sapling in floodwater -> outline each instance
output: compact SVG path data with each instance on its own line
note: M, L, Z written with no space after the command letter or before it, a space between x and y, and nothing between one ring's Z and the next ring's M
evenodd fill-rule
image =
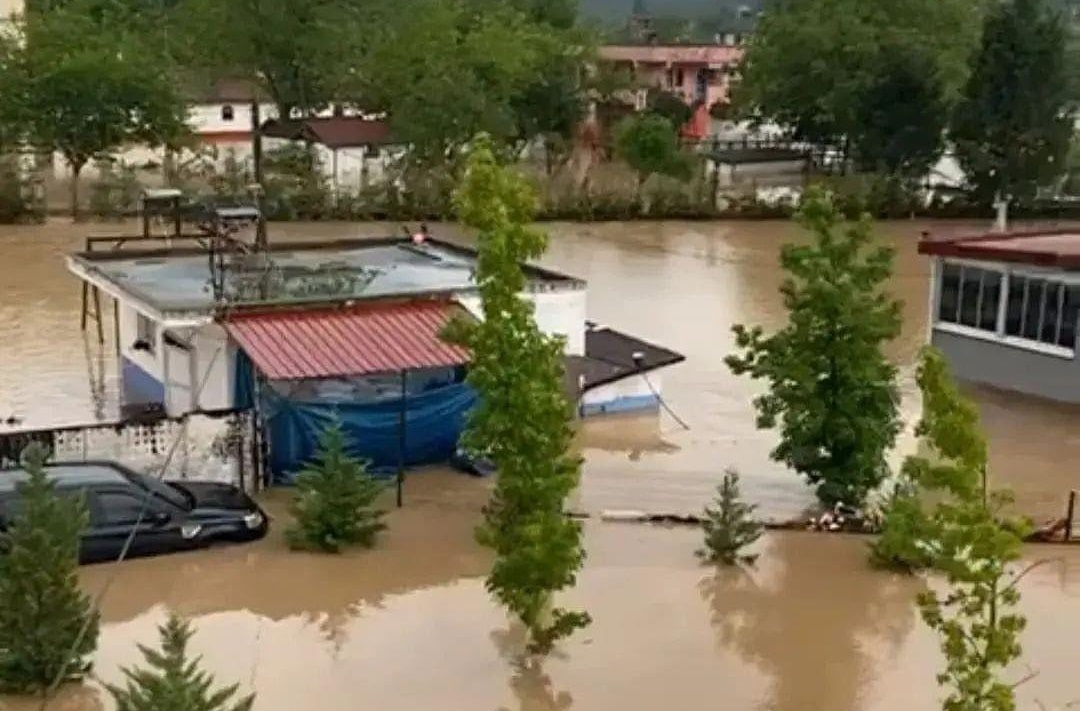
M986 485L987 448L976 407L961 395L951 377L942 354L930 347L924 348L917 375L924 410L916 432L927 443L930 456L911 456L904 462L905 475L944 499L909 529L919 539L903 550L925 551L927 564L945 575L947 589L942 593L932 590L919 594L918 605L923 621L939 635L946 665L936 679L947 692L943 711L1015 711L1015 685L1003 679L1004 673L1021 655L1020 635L1027 621L1018 609L1020 594L1017 585L1024 572L1013 572L1021 556L1022 540L1027 531L1024 522L1010 520L1003 511L1011 500L1006 492L988 492Z
M740 552L758 540L763 533L763 524L752 517L757 507L742 501L739 485L739 475L735 470L728 469L718 487L714 507L706 507L702 526L705 533L705 547L697 552L699 557L710 563L733 566L740 563L753 564L758 555L745 555Z
M291 548L336 553L349 545L373 546L378 533L386 527L382 520L384 512L376 506L376 502L384 487L368 473L363 462L348 453L347 438L339 423L333 423L323 431L314 457L296 477L297 496L292 508L295 523L285 533Z
M193 634L188 623L174 614L170 616L166 623L159 627L161 650L155 650L138 644L147 666L122 669L126 682L125 686L106 685L116 704L117 711L250 711L254 702L254 694L233 701L239 686L233 685L212 691L213 677L208 673L199 669L200 658L190 658L186 649Z
M83 677L90 668L89 658L96 648L98 636L98 614L89 598L78 585L78 560L81 537L88 523L88 512L83 499L58 493L45 472L46 449L34 443L23 454L27 480L18 484L18 504L7 530L0 535L0 692L23 693L46 690L56 682L74 681Z
M564 515L564 502L580 480L580 459L572 453L571 408L562 390L564 340L544 334L537 326L531 303L519 295L527 288L522 264L543 255L547 236L531 227L536 200L525 178L498 164L489 139L479 138L470 156L465 176L454 196L459 219L479 232L476 280L480 291L483 321L454 321L447 330L446 338L469 348L473 357L467 381L480 393L479 403L470 415L462 444L468 449L487 453L498 472L496 487L478 532L478 540L497 554L485 586L527 629L529 652L547 654L557 642L590 622L589 614L556 607L555 593L574 584L584 558L581 525Z

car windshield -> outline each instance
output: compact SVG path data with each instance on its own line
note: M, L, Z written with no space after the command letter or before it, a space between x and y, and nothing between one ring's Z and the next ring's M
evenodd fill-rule
M185 510L193 508L193 498L177 488L172 487L156 478L136 473L128 473L128 478L137 485L147 490L172 505Z

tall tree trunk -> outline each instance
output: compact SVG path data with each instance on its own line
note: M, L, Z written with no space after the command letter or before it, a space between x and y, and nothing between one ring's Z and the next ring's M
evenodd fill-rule
M85 161L71 161L70 165L72 173L70 183L71 217L73 222L78 222L80 218L80 196L79 185L81 172L85 164Z

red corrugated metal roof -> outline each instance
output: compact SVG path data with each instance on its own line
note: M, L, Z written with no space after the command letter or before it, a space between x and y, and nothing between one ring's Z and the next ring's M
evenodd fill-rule
M442 329L455 315L468 313L454 303L426 301L408 303L374 304L351 308L316 310L296 310L233 314L226 319L225 326L231 336L248 355L261 373L270 380L289 380L352 376L433 367L457 366L469 361L467 349L443 341L440 337Z

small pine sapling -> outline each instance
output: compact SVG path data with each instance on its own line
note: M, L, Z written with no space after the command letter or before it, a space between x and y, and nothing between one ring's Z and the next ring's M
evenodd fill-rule
M697 552L698 556L709 563L732 566L740 563L753 564L758 555L744 555L740 552L758 540L763 533L763 524L752 517L757 507L742 501L737 471L728 469L718 487L714 506L705 508L705 519L702 524L705 535L705 547Z
M189 659L187 648L192 635L189 623L175 615L171 615L166 623L159 628L161 643L160 651L138 644L147 667L124 668L123 673L127 683L123 686L106 685L116 704L117 711L250 711L254 702L254 694L234 701L239 685L233 685L213 691L214 678L200 668L200 658Z
M348 440L339 423L333 423L323 431L314 457L296 477L297 496L291 509L295 522L286 532L287 543L294 549L337 553L350 545L373 546L379 532L386 528L382 520L385 513L375 504L384 489L383 485L368 473L363 462L348 453Z
M79 586L78 565L81 538L88 522L87 508L81 499L58 494L45 472L46 450L36 443L24 451L24 465L28 479L19 483L17 505L8 530L0 533L0 692L27 693L48 690L57 682L78 681L90 670L88 657L95 651L98 637L98 614L89 598Z

